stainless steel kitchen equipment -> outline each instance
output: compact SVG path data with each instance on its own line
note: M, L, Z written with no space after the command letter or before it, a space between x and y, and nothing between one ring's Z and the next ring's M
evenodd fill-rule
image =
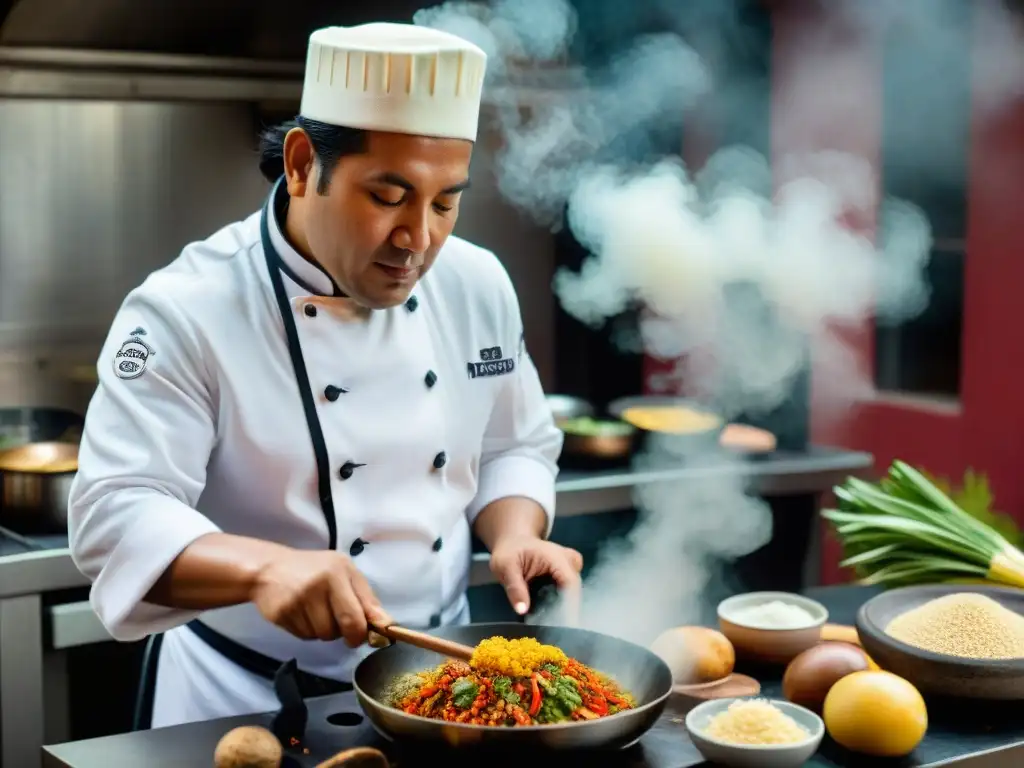
M564 434L561 462L574 466L616 466L628 462L636 448L639 432L636 428L624 422L598 420L583 424L581 420L566 420L560 425Z
M60 441L77 443L80 439L85 419L77 413L63 408L35 407L2 407L0 411L0 451L34 442Z
M548 394L546 400L556 422L582 417L593 416L595 409L589 402L584 399L569 395L561 394Z
M41 534L59 533L67 531L67 509L71 486L78 469L78 444L70 442L36 442L0 451L0 523L17 531Z

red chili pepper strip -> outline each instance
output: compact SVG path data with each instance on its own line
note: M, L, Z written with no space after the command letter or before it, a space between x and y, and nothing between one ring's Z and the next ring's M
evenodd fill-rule
M531 717L535 717L539 712L541 704L541 695L536 672L531 677L531 684L532 686L531 695L532 693L530 707L528 712Z
M608 708L607 703L604 699L598 698L593 698L588 703L588 708L596 714L603 716L608 714Z

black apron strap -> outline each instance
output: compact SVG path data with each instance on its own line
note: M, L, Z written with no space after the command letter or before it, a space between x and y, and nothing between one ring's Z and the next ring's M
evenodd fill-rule
M322 677L299 669L294 659L282 663L244 646L217 632L197 619L186 625L201 640L225 658L254 675L272 682L281 708L275 716L271 729L286 746L292 738L301 740L304 734L307 720L306 698L343 693L354 690L353 684ZM164 634L156 634L149 637L145 647L131 730L138 731L151 729L158 665Z
M136 731L147 730L151 727L157 674L160 652L163 640L163 633L150 636L146 643L141 666L140 678L133 715L131 730Z
M319 421L294 318L281 275L282 261L270 238L268 220L275 212L278 201L286 202L284 184L279 180L269 195L261 215L260 225L262 246L277 305L283 321L289 353L295 374L317 466L319 499L328 529L328 547L333 550L337 548L337 531L331 486L331 474L326 444ZM213 630L197 619L186 625L194 634L226 658L252 674L273 682L282 709L275 721L275 731L285 744L284 735L304 731L306 713L303 698L341 693L353 690L352 684L328 679L299 670L294 660L283 663L245 647ZM162 635L153 635L147 642L133 720L133 730L148 729L151 725L158 664ZM335 294L340 293L335 284Z
M283 667L294 665L294 661L282 662L246 647L214 630L197 618L185 626L207 645L238 666L252 674L269 681L274 681ZM294 677L300 695L304 698L341 693L353 690L352 684L326 678L294 668Z

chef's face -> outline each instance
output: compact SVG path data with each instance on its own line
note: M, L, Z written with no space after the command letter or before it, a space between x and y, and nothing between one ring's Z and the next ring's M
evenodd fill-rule
M294 244L307 250L348 295L367 308L380 309L404 303L419 278L430 268L457 220L461 193L467 186L473 144L468 141L369 131L364 152L344 156L329 173L326 188L318 184L321 170L305 132L294 128L286 139L284 152L288 190L292 199L289 214L289 234L300 241Z

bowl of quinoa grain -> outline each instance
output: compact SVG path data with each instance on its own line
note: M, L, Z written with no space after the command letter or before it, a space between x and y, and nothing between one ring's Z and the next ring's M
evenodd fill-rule
M882 668L908 680L925 695L994 700L1024 700L1024 591L1010 588L960 585L936 585L893 589L876 596L863 605L857 616L856 625L864 649Z

